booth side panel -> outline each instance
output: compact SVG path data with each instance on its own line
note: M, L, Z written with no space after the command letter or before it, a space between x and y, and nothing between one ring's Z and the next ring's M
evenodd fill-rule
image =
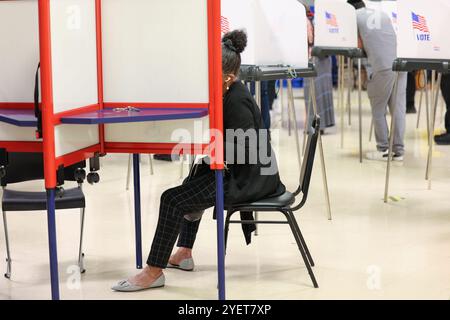
M37 1L0 1L0 104L0 108L8 107L15 108L14 104L8 105L4 103L28 103L25 108L33 108L34 94L35 74L39 61L38 5Z
M55 155L58 159L67 155L67 159L74 157L73 153L79 153L81 159L85 149L94 146L100 152L100 137L99 126L95 125L89 126L59 125L59 117L74 114L87 110L99 110L97 55L97 44L96 1L92 0L79 1L75 0L51 0L52 65L53 73L53 88L55 123ZM63 164L68 165L70 161L66 160Z
M326 0L316 0L315 5L315 46L320 47L358 48L357 29L357 25L356 12L353 6L350 5L344 1Z
M135 0L131 4L129 0L102 0L103 67L104 83L104 95L105 103L118 103L126 106L131 103L172 103L179 104L190 103L205 104L209 102L208 89L208 54L206 12L207 0L167 0L163 1Z

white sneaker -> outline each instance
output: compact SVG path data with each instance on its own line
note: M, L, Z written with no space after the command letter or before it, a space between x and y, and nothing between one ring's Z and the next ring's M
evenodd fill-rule
M366 158L369 160L380 161L386 161L388 160L389 152L387 151L374 151L366 154ZM404 161L404 156L402 155L398 155L394 154L392 158L392 161L400 162Z
M388 157L388 151L373 151L366 154L366 158L369 160L380 161L387 161Z

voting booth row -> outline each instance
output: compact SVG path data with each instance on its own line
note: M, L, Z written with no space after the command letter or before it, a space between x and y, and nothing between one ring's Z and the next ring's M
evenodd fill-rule
M0 2L0 122L0 175L8 168L8 155L12 153L43 153L48 222L52 299L59 299L58 270L55 213L55 199L64 195L64 168L89 159L89 182L98 182L99 158L110 153L126 153L134 155L136 266L142 268L140 210L139 154L194 154L210 156L217 181L217 224L219 299L225 299L223 170L223 145L221 47L221 34L241 27L248 33L249 44L242 58L241 80L259 83L265 80L288 80L289 112L297 124L291 80L300 77L312 79L317 75L308 55L305 8L295 0L251 0L247 1L233 0L132 0L9 0ZM433 6L422 0L398 0L396 6L390 1L382 1L383 11L398 28L398 58L393 64L394 71L433 70L439 74L449 72L450 48L442 27L450 13L450 4L444 0L436 0ZM315 0L315 45L312 56L321 57L337 54L343 67L345 58L358 60L359 88L360 160L362 163L362 140L361 59L364 53L358 48L356 14L354 7L341 0ZM437 103L437 91L426 94L427 105L432 111L429 126L434 129ZM341 113L341 126L344 127L344 68L340 67L339 106ZM330 219L331 213L322 143L319 133L324 190ZM427 177L431 182L432 152L432 132L430 128ZM386 174L385 200L387 203L391 162L389 157ZM295 140L300 151L299 131L295 126ZM311 93L315 114L315 87L311 85Z

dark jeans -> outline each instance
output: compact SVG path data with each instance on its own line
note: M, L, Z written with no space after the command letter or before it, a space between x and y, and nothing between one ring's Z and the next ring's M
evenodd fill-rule
M261 81L261 113L265 127L269 130L271 127L271 120L270 111L277 96L276 93L276 81ZM254 81L251 85L251 93L255 96L255 84Z
M416 79L415 81L416 72L410 72L408 73L407 84L407 91L406 96L407 102L406 107L407 105L407 109L411 109L415 107L415 103L416 85Z
M446 104L447 111L445 117L445 127L447 132L450 133L450 74L448 74L442 76L441 86L441 90Z

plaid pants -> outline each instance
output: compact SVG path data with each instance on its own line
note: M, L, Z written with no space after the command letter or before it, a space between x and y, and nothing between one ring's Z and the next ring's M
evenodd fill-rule
M178 247L183 247L192 248L194 244L200 221L194 222L190 222L184 219L184 215L201 210L205 210L214 206L216 198L216 189L215 174L213 170L179 186L168 190L163 193L161 197L159 219L156 231L147 263L150 266L162 268L166 268L174 246L179 235ZM225 191L227 183L225 178L224 185Z

